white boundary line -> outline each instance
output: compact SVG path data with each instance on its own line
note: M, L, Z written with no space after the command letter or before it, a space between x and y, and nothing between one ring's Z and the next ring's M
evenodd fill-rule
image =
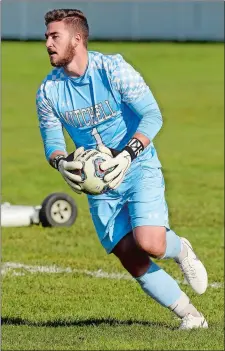
M38 273L51 274L58 274L62 273L67 274L78 274L82 275L91 276L95 278L101 278L117 280L135 280L129 274L125 273L109 273L101 270L95 271L91 271L83 269L73 269L69 267L65 268L59 267L55 265L49 266L40 266L26 265L21 263L11 262L6 262L1 264L1 275L6 275L11 272L13 275L22 276L28 273L34 274ZM219 289L224 288L224 284L221 282L213 282L209 283L209 287L215 288ZM178 283L183 284L187 284L186 280L181 282L177 280Z

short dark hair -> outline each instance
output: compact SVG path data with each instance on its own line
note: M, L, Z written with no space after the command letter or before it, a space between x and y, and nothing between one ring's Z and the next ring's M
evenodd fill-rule
M63 21L67 24L73 26L75 30L80 30L82 34L84 44L87 48L87 44L89 35L89 28L88 24L87 19L83 13L82 11L75 9L55 9L46 13L44 19L45 17L45 23L46 27L49 23L56 21Z

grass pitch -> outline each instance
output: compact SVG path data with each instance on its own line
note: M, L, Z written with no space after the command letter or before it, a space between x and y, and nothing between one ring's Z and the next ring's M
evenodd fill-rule
M101 278L84 273L101 270L109 273L125 273L115 257L106 255L97 238L89 215L86 198L72 193L60 176L45 162L35 109L35 96L38 85L51 68L43 43L2 43L2 200L13 204L38 205L49 193L62 191L74 196L80 210L74 227L62 229L57 228L49 229L36 226L28 228L2 228L2 263L11 262L32 266L48 266L56 265L63 268L71 267L72 273L32 273L24 269L8 271L2 278L2 350L223 350L224 291L222 286L224 278L223 259L224 246L223 233L223 115L223 44L200 44L90 43L90 49L110 53L119 52L141 72L155 95L164 116L164 125L155 142L165 175L171 227L180 235L188 238L207 267L210 284L221 283L210 286L203 296L196 296L188 286L182 285L183 289L204 314L209 322L209 330L177 331L178 322L169 311L160 306L144 294L133 280ZM182 280L181 274L174 262L167 260L159 264L177 279ZM72 144L68 139L68 152L74 151Z

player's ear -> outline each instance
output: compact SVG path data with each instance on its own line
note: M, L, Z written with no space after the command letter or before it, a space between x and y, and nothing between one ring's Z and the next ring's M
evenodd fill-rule
M82 37L81 37L80 33L76 33L73 37L75 47L76 46L82 41Z

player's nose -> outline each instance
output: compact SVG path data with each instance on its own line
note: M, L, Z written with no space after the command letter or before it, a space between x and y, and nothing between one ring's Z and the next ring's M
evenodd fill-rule
M49 39L46 39L46 43L45 44L47 49L50 49L52 46L51 38L47 38Z

